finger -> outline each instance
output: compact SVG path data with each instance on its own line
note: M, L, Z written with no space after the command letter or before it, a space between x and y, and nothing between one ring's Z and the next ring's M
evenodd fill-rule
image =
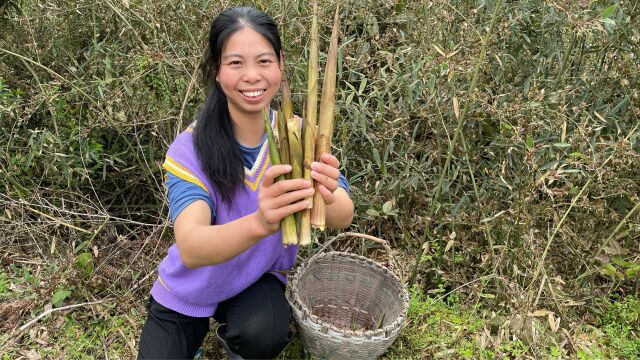
M272 197L277 197L289 192L310 188L313 186L312 181L304 179L292 179L288 180L284 180L276 182L270 189L270 193Z
M329 205L335 202L335 196L332 191L331 191L323 185L318 185L318 189L323 197L326 204Z
M323 174L331 178L336 179L339 177L340 172L337 168L327 164L319 162L313 162L311 165L311 169Z
M291 204L307 198L313 195L315 191L313 187L309 187L304 189L288 192L281 195L273 199L271 206L275 209L287 206Z
M336 157L329 153L323 153L320 158L321 161L335 168L339 168L339 161Z
M273 210L274 215L279 219L278 221L282 220L283 219L287 216L295 213L304 209L308 206L308 200L305 200L298 202L287 205L282 207L278 209Z
M273 165L266 170L262 182L262 186L266 187L270 187L275 181L278 176L283 175L290 172L293 168L289 165Z
M338 185L338 180L337 180L326 175L320 173L314 170L311 173L312 178L318 182L319 184L323 185L328 189L331 191L335 191L337 189Z

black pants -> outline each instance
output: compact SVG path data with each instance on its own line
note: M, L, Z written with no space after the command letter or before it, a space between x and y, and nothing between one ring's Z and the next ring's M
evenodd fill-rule
M289 330L290 310L285 297L283 284L272 274L265 274L255 283L236 296L220 303L213 317L220 323L225 325L221 334L231 351L247 359L255 359L274 358L284 349L290 338ZM176 312L161 305L151 297L147 306L148 316L140 337L138 359L192 359L201 345L209 329L209 318L190 317Z

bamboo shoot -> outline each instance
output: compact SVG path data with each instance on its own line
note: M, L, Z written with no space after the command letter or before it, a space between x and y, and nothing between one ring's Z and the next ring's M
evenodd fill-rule
M325 71L321 98L318 131L316 137L316 142L315 155L316 161L320 161L320 156L325 153L330 153L334 121L335 101L337 66L337 61L339 30L340 25L339 18L339 5L336 10L327 58L327 62L325 66ZM314 195L311 224L323 231L325 227L326 205L324 199L319 191L316 184L316 191Z

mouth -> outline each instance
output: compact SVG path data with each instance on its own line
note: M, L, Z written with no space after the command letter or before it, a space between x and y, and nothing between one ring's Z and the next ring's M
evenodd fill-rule
M259 89L261 90L242 91L239 92L245 97L249 99L257 99L261 97L264 94L265 90L263 89Z

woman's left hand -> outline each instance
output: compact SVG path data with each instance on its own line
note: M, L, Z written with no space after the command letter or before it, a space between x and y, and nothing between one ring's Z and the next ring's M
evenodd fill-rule
M314 180L317 181L317 188L323 197L327 206L335 202L334 192L338 189L338 179L340 174L339 169L339 160L334 156L328 153L325 153L321 155L319 162L315 161L311 163L311 175Z

